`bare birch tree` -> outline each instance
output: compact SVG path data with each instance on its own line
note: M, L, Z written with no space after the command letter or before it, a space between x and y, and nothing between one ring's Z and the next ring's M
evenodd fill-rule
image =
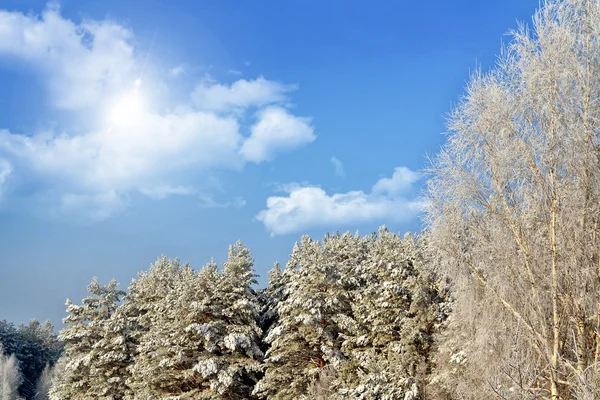
M503 51L497 66L489 72L474 75L461 102L449 117L447 143L431 168L429 221L432 231L432 242L445 252L448 269L454 274L457 303L453 323L462 326L457 329L474 334L449 346L475 387L471 398L482 398L482 389L499 398L520 398L506 393L530 394L552 399L571 398L581 384L600 372L600 161L598 120L600 113L600 2L596 0L547 0L534 16L532 30L524 26L512 33L513 40ZM468 398L468 388L455 385L454 395Z

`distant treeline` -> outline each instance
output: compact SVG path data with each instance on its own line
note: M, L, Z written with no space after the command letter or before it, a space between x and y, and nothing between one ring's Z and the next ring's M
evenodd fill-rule
M38 389L37 384L45 369L52 368L60 356L63 349L62 345L58 340L54 328L50 322L40 323L36 320L32 320L27 324L17 326L4 320L0 324L0 398L10 400L18 394L27 399L34 399ZM14 359L9 358L12 354Z

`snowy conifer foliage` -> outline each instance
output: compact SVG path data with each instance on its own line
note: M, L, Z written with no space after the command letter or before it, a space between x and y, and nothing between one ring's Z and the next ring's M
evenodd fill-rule
M14 353L17 358L20 362L20 367L23 378L23 382L19 389L20 394L23 398L28 399L34 396L36 392L35 384L40 378L45 367L54 365L62 352L62 346L58 340L52 324L48 321L41 323L35 319L31 319L27 324L20 325L17 330L17 344Z
M285 277L279 263L275 262L274 266L268 273L268 280L267 287L258 291L258 299L260 306L260 313L259 322L263 331L263 335L268 335L271 329L278 320L277 307L278 303L282 300L285 293L286 284L285 281ZM263 340L263 348L266 346Z
M249 398L255 384L262 369L260 362L263 356L260 346L262 331L258 324L260 308L257 295L251 286L257 283L250 251L239 240L235 245L230 247L227 261L224 266L218 287L219 297L222 303L221 317L224 323L222 350L222 362L226 363L217 376L219 384L224 389L223 393L230 393L229 398Z
M90 392L111 399L131 398L133 393L127 383L129 377L128 368L132 362L132 357L135 348L131 340L129 327L127 319L122 307L118 307L107 319L103 320L102 332L102 336L100 340L94 344L91 354L92 360L90 374L92 378L91 383Z
M90 295L79 306L67 301L69 315L64 321L67 327L59 334L65 345L65 354L54 370L50 398L54 400L73 399L153 400L158 399L415 399L424 398L422 389L433 365L433 336L446 316L444 298L431 272L434 259L425 238L408 236L402 238L382 228L379 233L364 237L348 233L327 235L319 242L305 236L294 247L284 272L277 264L269 274L269 286L261 291L253 289L257 283L250 251L240 241L230 247L228 257L221 270L213 260L197 271L187 264L163 256L131 283L127 294L119 289L115 280L103 287L95 278L89 288Z
M426 244L426 238L406 236L402 238L382 228L378 237L370 239L367 261L356 269L356 277L359 284L352 292L352 320L345 321L342 349L349 359L340 369L338 381L334 384L342 398L388 399L403 398L415 399L422 398L422 390L434 365L432 356L433 334L438 331L447 314L447 305L427 264L434 262Z
M266 374L254 391L257 395L275 399L293 399L305 394L310 383L317 378L320 369L329 364L339 365L344 357L340 350L341 345L338 326L334 320L348 312L350 308L348 296L344 293L342 272L339 266L328 260L328 256L334 259L337 255L331 248L326 253L321 243L304 236L300 245L295 244L286 272L288 284L284 298L278 303L277 310L279 319L266 338L271 347L265 360ZM325 242L328 247L339 239L332 237Z
M136 354L131 369L131 386L135 393L135 397L141 399L162 398L189 390L186 386L185 372L192 363L185 341L180 336L175 344L176 335L184 333L183 318L180 317L181 311L178 297L188 295L184 284L187 278L193 278L193 271L188 266L180 267L179 260L170 260L163 256L146 272L141 273L138 279L131 284L127 307L132 324L136 330L135 336L137 344ZM182 303L187 299L182 298Z
M357 235L327 235L321 243L304 236L300 244L295 246L284 275L287 284L284 295L277 306L278 319L265 339L271 345L265 361L266 373L255 389L255 393L270 399L325 398L390 399L421 398L421 388L432 365L433 334L445 318L445 303L435 280L424 264L429 261L425 241L408 236L403 239L383 228L378 235L362 238ZM315 393L315 388L328 394Z
M66 304L68 316L62 320L67 327L60 332L59 339L65 344L65 352L66 364L56 383L52 388L50 397L54 400L110 398L119 399L123 397L122 378L123 369L121 365L123 359L127 357L126 353L115 355L115 343L107 343L107 340L112 342L112 337L115 327L114 315L120 301L125 293L118 288L118 283L114 280L104 287L95 277L88 287L89 296L83 299L82 305L77 305L68 300Z
M224 265L223 272L219 273L216 265L212 262L196 273L188 264L180 268L178 260L159 259L149 272L140 275L140 279L132 284L130 301L135 305L129 309L136 310L136 323L140 332L134 365L132 367L132 384L136 397L141 399L172 398L243 399L248 398L261 370L260 336L262 332L258 325L258 300L251 286L255 281L252 258L248 249L239 242L230 248L228 261Z

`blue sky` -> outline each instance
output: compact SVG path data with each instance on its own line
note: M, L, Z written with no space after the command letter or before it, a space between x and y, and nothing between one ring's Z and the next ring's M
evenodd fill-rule
M538 0L365 2L359 1L146 1L120 0L47 2L22 0L0 0L0 313L0 317L20 323L34 317L60 322L67 297L79 302L94 274L105 282L114 277L125 286L162 253L200 267L209 260L224 261L228 245L240 239L252 249L262 284L274 261L284 264L294 242L304 233L318 238L328 231L358 230L366 235L384 223L394 231L420 231L422 177L420 172L444 142L444 117L459 98L470 73L478 63L485 69L493 63L507 32L521 21L530 21Z

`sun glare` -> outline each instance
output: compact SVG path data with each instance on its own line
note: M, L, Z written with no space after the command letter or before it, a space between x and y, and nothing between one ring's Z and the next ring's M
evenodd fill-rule
M120 95L113 103L110 108L108 115L109 122L115 126L121 126L135 124L141 120L146 112L146 103L140 91L138 82L136 80L136 87L133 89Z

